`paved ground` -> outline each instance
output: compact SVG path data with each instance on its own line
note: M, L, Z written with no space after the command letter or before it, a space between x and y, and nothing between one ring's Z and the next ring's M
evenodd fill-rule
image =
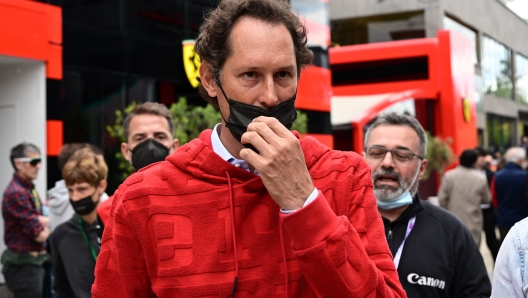
M6 285L1 285L0 288L0 298L12 298L14 297L10 291L4 286Z
M482 235L480 247L480 251L484 259L485 264L491 281L492 281L493 273L494 262L491 253L487 247L486 245L486 241L484 233L482 233ZM498 237L498 230L496 230L496 233Z

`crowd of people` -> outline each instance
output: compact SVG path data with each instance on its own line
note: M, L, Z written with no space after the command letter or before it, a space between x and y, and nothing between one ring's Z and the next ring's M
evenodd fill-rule
M427 166L427 137L420 123L411 116L392 113L380 115L365 133L363 155L332 150L311 137L302 138L290 129L296 116L294 103L300 71L312 62L313 55L306 45L306 30L286 1L268 0L223 1L209 14L194 47L202 59L199 92L205 100L220 110L223 121L180 148L174 136L174 121L169 110L161 103L138 104L127 116L123 124L126 141L121 146L122 153L136 170L110 197L106 193L108 169L100 149L90 144L65 144L58 157L62 178L47 194L47 200L40 197L32 183L37 177L42 158L39 147L23 142L12 149L10 157L15 173L4 193L2 208L7 249L1 257L6 285L18 297L401 297L526 297L528 289L524 259L528 234L528 189L525 148L515 147L506 151L504 169L494 172L490 169L486 151L480 148L463 150L457 167L446 172L439 186L439 207L419 198L418 189ZM492 286L479 247L482 230L496 263ZM500 231L500 238L496 238L495 227Z

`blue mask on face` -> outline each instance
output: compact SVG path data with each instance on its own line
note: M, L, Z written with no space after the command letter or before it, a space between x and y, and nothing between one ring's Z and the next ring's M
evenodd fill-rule
M416 173L408 189L403 192L402 195L395 199L390 201L382 201L378 199L377 200L378 207L384 210L389 210L402 207L408 205L412 204L413 199L410 190L418 176L420 172L419 170L421 165L421 162L420 162Z

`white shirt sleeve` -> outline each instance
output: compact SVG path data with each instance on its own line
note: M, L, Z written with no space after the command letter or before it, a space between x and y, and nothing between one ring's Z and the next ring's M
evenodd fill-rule
M313 192L312 192L303 205L303 209L305 207L317 198L318 194L318 189L316 188L314 188ZM297 210L283 210L281 207L280 211L284 214L290 214L295 212Z

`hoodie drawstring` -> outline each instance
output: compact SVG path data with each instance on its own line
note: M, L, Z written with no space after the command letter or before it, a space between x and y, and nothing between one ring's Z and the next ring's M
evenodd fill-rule
M227 175L229 189L230 199L231 224L232 233L233 239L233 246L235 261L235 273L234 282L231 295L231 298L233 298L235 294L238 281L239 266L238 262L238 258L236 242L236 231L235 227L234 208L233 203L234 205L234 200L232 190L232 186L230 177L229 173L225 170L226 177Z
M225 171L226 176L228 181L230 200L231 224L232 233L233 237L233 246L235 261L235 273L234 282L231 295L231 298L233 298L235 294L237 286L239 269L238 256L236 242L236 234L234 212L234 201L231 181L229 173ZM288 271L283 235L282 220L279 216L279 231L281 250L284 270L285 284L285 297L288 297Z
M284 271L285 283L285 297L288 297L288 271L287 264L286 255L284 247L284 243L283 234L282 229L283 231L282 224L282 218L279 217L279 232L280 238L281 250L283 262Z

